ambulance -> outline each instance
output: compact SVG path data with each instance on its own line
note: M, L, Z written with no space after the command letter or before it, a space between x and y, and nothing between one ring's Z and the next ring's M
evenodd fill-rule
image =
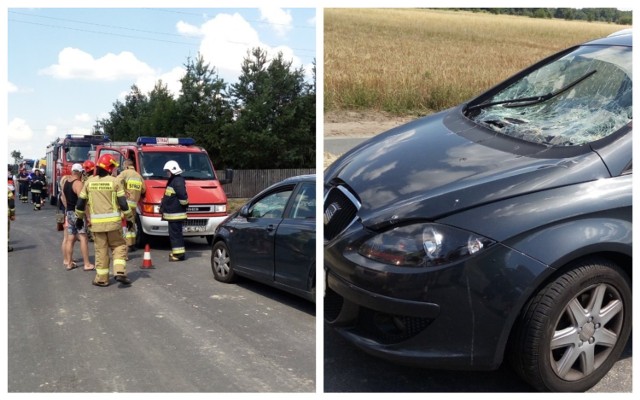
M185 237L203 236L211 245L214 232L218 224L228 216L228 208L227 198L222 185L233 182L233 170L226 170L225 179L218 179L216 172L206 150L196 145L193 138L139 137L136 142L109 142L95 147L95 160L104 154L112 154L120 164L117 173L122 171L124 161L128 159L133 161L136 171L143 177L146 187L146 193L139 201L136 211L136 247L141 248L148 243L150 237L168 236L168 223L161 218L160 207L168 179L163 170L166 161L175 160L183 171L182 175L185 179L189 203L187 210L187 219L184 224L183 231Z

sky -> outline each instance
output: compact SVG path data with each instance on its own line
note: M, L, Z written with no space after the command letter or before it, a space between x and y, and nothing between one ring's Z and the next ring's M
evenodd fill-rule
M146 94L160 78L177 97L188 58L194 59L200 53L227 83L233 83L239 77L241 64L249 48L260 47L273 57L280 51L296 68L303 67L310 81L312 64L316 56L316 8L261 8L34 8L8 7L7 68L8 81L7 114L8 160L13 149L20 151L24 158L44 158L48 143L67 134L90 134L97 120L106 118L117 100L123 101L134 83Z

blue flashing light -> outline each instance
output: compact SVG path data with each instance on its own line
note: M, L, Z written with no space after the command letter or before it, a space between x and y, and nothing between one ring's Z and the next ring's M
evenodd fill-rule
M158 137L138 137L137 142L136 140L137 145L151 145L155 144L160 145L194 145L196 141L192 138L180 138Z

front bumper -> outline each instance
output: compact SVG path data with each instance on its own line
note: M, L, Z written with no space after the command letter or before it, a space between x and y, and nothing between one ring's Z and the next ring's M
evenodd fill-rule
M217 227L223 220L227 218L225 215L220 217L196 217L185 220L183 228L183 234L185 237L190 236L208 236L214 234ZM142 216L141 214L140 221L142 230L145 234L153 236L168 236L168 222L160 217Z
M357 225L325 247L326 290L324 302L325 321L350 342L370 354L401 364L448 369L493 370L500 365L512 325L527 299L549 270L546 266L501 244L496 244L476 256L457 263L435 268L400 268L374 262L359 255L341 238L359 236Z

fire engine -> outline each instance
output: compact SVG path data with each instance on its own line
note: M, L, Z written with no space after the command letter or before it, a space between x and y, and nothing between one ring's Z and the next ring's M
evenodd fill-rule
M109 142L108 136L104 135L80 135L68 134L63 138L59 138L54 141L47 147L45 161L45 174L47 181L47 191L50 197L50 204L56 205L59 192L59 181L62 176L71 174L71 168L74 163L82 163L89 158L89 151L97 145Z
M109 142L96 147L94 156L96 160L103 154L112 154L120 163L118 174L122 169L124 160L128 159L133 161L136 171L145 179L146 193L139 201L136 213L136 246L140 248L146 244L150 236L168 236L168 222L161 220L160 205L168 179L163 170L166 161L175 160L184 172L182 174L185 180L189 203L186 220L183 229L184 236L196 236L205 237L210 244L217 225L228 216L227 209L227 198L222 185L233 181L233 170L227 170L223 180L218 179L215 170L206 150L196 145L193 138L139 137L136 142Z

